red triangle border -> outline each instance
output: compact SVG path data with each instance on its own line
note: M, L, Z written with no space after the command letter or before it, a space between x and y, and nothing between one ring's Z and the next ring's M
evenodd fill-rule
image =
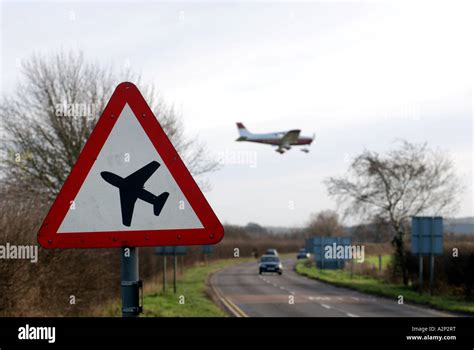
M118 85L98 121L45 219L42 224L38 233L38 242L45 248L96 248L150 246L204 245L217 243L224 237L224 230L222 225L160 125L153 113L138 89L133 83L125 82ZM204 228L190 229L155 230L60 233L57 232L69 209L71 203L75 198L127 102L147 135L151 141L202 224Z

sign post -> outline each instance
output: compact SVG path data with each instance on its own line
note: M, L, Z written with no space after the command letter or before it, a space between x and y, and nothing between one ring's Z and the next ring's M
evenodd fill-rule
M434 254L431 254L430 257L430 294L431 295L433 294L434 278L435 261L435 257Z
M315 263L317 269L342 269L345 265L346 259L334 257L331 259L327 259L325 256L325 250L328 246L332 247L336 244L336 247L341 246L345 247L351 245L351 237L342 237L320 236L315 236L307 239L305 243L306 249L311 248L314 255L314 259Z
M166 282L167 264L167 259L166 255L163 255L163 261L162 282L162 290L164 294L166 291Z
M443 218L441 217L414 216L412 219L411 231L412 229L412 244L411 251L413 255L418 255L419 259L419 288L420 294L422 294L423 286L423 261L424 256L429 256L429 266L430 270L429 281L429 286L430 294L433 294L434 280L435 260L435 256L443 254Z
M430 266L429 287L429 292L431 296L433 291L434 275L434 256L433 252L434 246L434 222L432 219L430 222L430 243L429 241L430 247L429 262Z
M177 255L175 250L173 257L173 290L176 295L177 289Z
M122 317L137 317L142 310L142 307L139 302L139 295L142 283L139 279L138 248L134 247L126 247L121 249L121 287L122 309Z
M420 295L422 295L423 287L423 283L424 279L423 276L423 267L424 261L421 248L420 250L419 248L419 291ZM418 242L422 242L421 231L422 230L418 230Z
M136 86L128 81L117 86L40 228L37 237L40 245L45 248L121 248L121 276L122 312L124 317L139 315L142 308L139 304L139 293L142 285L138 278L138 247L147 246L215 245L224 237L223 227L152 111Z
M422 294L423 286L423 257L420 252L419 257L419 292L420 296Z
M209 245L203 245L202 248L202 253L204 256L204 260L207 267L208 265L208 255L213 253L213 246Z
M165 292L166 278L166 264L167 256L170 255L173 257L173 290L175 294L177 291L177 269L178 255L184 256L186 254L187 248L186 246L162 246L160 247L156 247L155 252L156 255L163 255L163 293Z
M314 240L315 240L314 237L310 237L312 238L306 238L305 241L305 248L306 252L307 252L314 255L317 253L315 253ZM315 268L318 269L316 258L316 256L314 256L315 262Z

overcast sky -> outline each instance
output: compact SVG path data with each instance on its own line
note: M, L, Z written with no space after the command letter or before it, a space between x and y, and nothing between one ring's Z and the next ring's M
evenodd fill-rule
M63 49L81 49L89 59L119 67L129 66L156 84L166 101L174 104L181 113L188 134L198 136L215 156L223 159L222 169L208 177L213 188L205 194L221 220L226 223L245 224L250 221L268 225L305 225L311 212L337 207L327 195L323 181L326 177L345 173L351 158L365 148L382 152L394 146L394 140L401 138L416 142L428 142L429 146L449 152L455 161L457 171L466 187L457 216L473 216L472 110L473 84L472 6L467 2L406 2L395 4L384 2L326 2L293 4L277 2L251 3L164 3L110 2L101 4L62 2L3 2L1 6L0 38L1 42L0 81L2 93L9 93L20 80L19 63L34 53L50 53ZM295 148L282 156L269 146L233 142L238 137L235 125L240 120L253 132L268 132L299 128L304 135L317 134L310 153L306 154Z

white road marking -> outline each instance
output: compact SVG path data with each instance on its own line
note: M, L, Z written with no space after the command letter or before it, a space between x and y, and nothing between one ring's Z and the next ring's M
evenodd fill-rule
M319 296L313 297L314 296L309 296L308 299L311 300L326 300L328 301L332 298L328 297L323 297Z
M327 309L331 309L331 306L324 304L320 304L321 306Z
M349 317L358 317L360 316L351 313L347 313L345 314Z

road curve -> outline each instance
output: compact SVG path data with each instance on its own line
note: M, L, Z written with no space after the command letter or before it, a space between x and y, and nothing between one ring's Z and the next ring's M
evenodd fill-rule
M338 287L298 275L294 271L295 260L290 259L283 260L284 270L283 275L271 274L258 275L258 267L256 262L244 263L218 271L210 279L211 286L216 296L220 301L234 316L241 317L388 317L442 317L455 316L453 314L411 304L398 304L397 300L365 294L345 288Z

